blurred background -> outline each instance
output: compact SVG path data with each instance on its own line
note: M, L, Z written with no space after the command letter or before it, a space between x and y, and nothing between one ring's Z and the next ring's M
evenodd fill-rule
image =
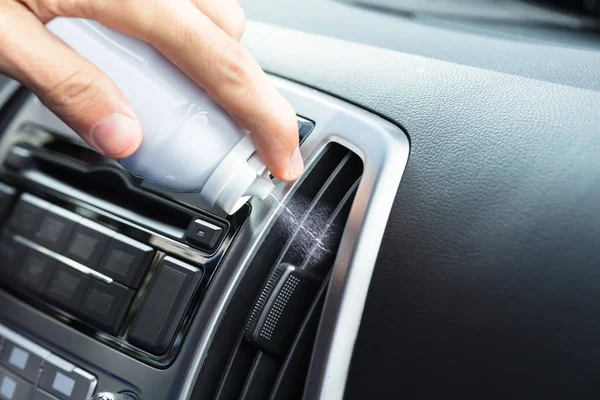
M600 49L600 0L301 0L240 0L249 18L332 36L344 36L337 34L347 30L348 25L360 25L365 27L361 37L353 37L348 39L361 41L370 44L368 38L386 31L398 33L397 28L404 24L406 28L413 28L415 23L425 26L448 29L454 31L504 37L508 39L524 41L545 41L554 45L558 44L577 47ZM366 24L364 19L375 18L376 14L395 21L390 24L385 21L372 25ZM321 15L329 15L330 23L324 23ZM422 30L422 35L426 36L428 32ZM340 18L331 19L333 15Z

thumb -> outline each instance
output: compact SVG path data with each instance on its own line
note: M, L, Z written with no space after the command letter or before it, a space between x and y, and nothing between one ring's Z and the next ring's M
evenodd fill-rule
M15 29L22 32L14 32L0 47L8 47L4 53L8 55L8 61L4 60L8 74L30 87L42 102L86 141L91 146L102 154L112 158L121 158L129 156L139 147L142 139L141 127L127 101L111 79L49 33L40 21L14 1L15 7L8 12L15 12Z

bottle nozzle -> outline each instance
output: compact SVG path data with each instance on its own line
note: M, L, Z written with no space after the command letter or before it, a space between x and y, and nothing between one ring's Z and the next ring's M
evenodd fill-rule
M244 194L244 196L255 196L263 200L272 192L275 187L274 183L272 182L267 173L257 177L254 181L248 188Z
M255 196L264 199L271 193L275 186L270 179L265 165L259 158L249 135L245 135L222 161L209 178L201 193L202 197L211 203L220 207L229 214L236 212L250 197Z

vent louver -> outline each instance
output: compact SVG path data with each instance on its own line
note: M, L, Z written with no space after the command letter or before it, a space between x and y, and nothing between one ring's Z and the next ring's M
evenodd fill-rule
M331 271L363 169L362 160L355 154L339 144L331 144L290 199L269 232L252 262L251 268L258 265L271 266L269 274L265 277L228 361L215 395L216 399L298 399L302 397L313 345Z

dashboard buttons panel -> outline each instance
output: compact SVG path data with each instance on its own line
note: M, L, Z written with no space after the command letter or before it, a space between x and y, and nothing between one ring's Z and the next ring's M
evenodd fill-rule
M84 293L79 310L79 314L85 319L102 328L112 334L116 334L121 324L127 310L134 296L134 292L127 288L114 282L110 284L106 284L98 281L92 280Z
M33 387L33 386L22 379L3 369L0 369L0 399L5 400L29 400Z
M56 269L43 295L50 301L72 312L77 312L80 303L84 293L89 283L91 278L71 268L61 265L59 265Z
M69 314L68 320L74 324L84 323L115 336L124 333L117 339L146 352L162 357L169 349L203 277L204 269L187 264L163 253L158 254L153 247L133 239L112 228L112 224L102 225L99 220L91 220L29 193L20 196L4 229L0 233L0 281L14 291L31 298L50 313L63 311ZM195 219L194 231L207 247L216 248L228 229L227 223L204 219ZM16 349L10 365L11 355L0 352L0 363L10 372L32 381L34 377L25 369L17 371L18 360L43 360ZM74 376L57 375L55 389L50 382L37 397L51 395L63 400L69 391L66 376L74 380ZM151 277L139 293L142 284L152 263L156 263ZM130 309L136 296L140 296L134 311ZM123 322L130 311L132 315L126 327Z
M40 369L43 363L43 358L39 355L7 339L0 356L0 361L2 365L20 376L33 383L37 382Z
M156 354L161 354L167 350L176 332L182 317L189 303L202 276L202 271L168 256L162 262L158 268L147 292L128 337L129 341L141 348Z
M0 324L0 335L5 341L0 358L0 400L28 400L32 398L38 400L67 400L74 399L81 400L90 398L96 387L97 380L94 376L78 367L59 357L35 343ZM37 388L36 392L32 396L33 388Z
M109 243L97 270L121 283L134 289L138 288L145 273L152 259L154 252L153 248L120 234L116 234Z
M92 395L96 385L96 379L90 374L76 367L72 364L53 355L46 360L40 382L39 387L62 400L76 400L89 399Z
M3 234L0 237L0 278L7 282L13 282L16 272L26 251L25 247L15 241L13 237L7 234Z
M26 237L33 237L36 233L46 213L46 212L35 200L35 198L25 195L24 194L14 210L8 223L9 229Z
M59 253L63 251L66 245L71 233L81 218L75 214L69 212L56 207L52 207L45 214L39 228L36 232L34 236L36 242L43 246Z
M31 250L26 253L19 269L17 269L15 278L17 283L25 289L37 294L41 294L46 286L53 273L56 264L54 260L42 254L32 250Z
M83 219L75 229L70 239L65 255L71 259L91 268L95 268L103 254L108 243L115 232L91 221Z

